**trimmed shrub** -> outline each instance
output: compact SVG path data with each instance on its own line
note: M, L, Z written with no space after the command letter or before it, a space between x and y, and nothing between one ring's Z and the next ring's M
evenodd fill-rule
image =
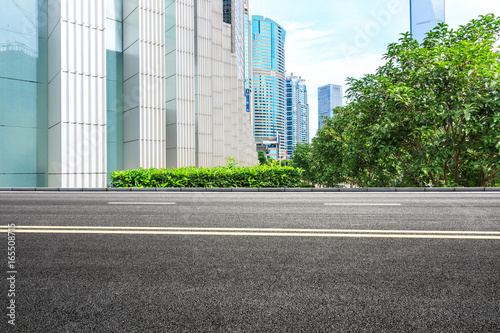
M301 182L302 169L285 166L273 165L261 165L250 167L238 167L231 165L209 168L186 167L175 169L137 169L121 171L115 171L110 175L111 181L111 187L139 187L143 188L168 187L186 187L201 188L206 187L229 188L287 187L308 187L309 185Z

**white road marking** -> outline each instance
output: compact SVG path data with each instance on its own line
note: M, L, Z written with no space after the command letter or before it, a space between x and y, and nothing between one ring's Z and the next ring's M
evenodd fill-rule
M384 233L419 234L483 234L500 235L500 231L456 231L434 230L397 230L393 229L385 230L361 229L316 229L270 228L241 228L219 227L142 227L120 226L39 226L35 225L31 226L20 226L16 225L14 229L80 229L84 230L88 229L103 230L137 230L148 231L153 230L176 231L246 231L269 232L284 232L331 233ZM9 228L7 226L0 226L0 230Z
M401 206L401 204L399 203L324 203L324 205L329 206Z
M177 203L173 202L108 202L109 205L174 205Z

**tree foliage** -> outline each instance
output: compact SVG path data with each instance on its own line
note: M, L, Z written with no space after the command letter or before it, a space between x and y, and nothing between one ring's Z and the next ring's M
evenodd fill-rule
M347 106L337 109L335 117L325 120L325 124L311 145L298 146L294 158L294 165L303 168L309 181L328 186L341 183L349 183L359 186L500 186L500 53L492 46L499 37L500 18L491 14L472 21L456 30L450 29L446 24L439 24L420 44L407 33L396 43L390 44L384 57L386 64L378 68L375 74L365 76L360 79L348 78L347 98L351 101Z
M262 151L258 151L258 157L259 165L267 165L269 164L267 160L267 157L266 157L264 152Z

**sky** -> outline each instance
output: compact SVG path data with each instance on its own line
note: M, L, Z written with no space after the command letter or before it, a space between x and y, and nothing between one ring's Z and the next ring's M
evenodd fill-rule
M308 92L308 101L310 109L310 138L314 137L318 127L317 102L317 88L330 83L343 86L345 93L347 77L359 78L366 74L374 73L377 68L383 64L382 57L389 43L395 42L400 38L400 34L410 30L409 0L249 0L251 15L263 15L274 20L286 30L285 51L285 59L287 75L292 73L305 79ZM500 0L445 0L445 23L455 29L480 15L492 13L500 17Z

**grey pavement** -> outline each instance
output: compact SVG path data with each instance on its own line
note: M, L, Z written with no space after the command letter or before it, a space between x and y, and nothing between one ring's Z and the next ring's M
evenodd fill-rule
M0 264L3 269L2 304L8 304L6 224L16 224L16 326L9 325L5 306L0 332L15 332L500 332L500 192L369 192L306 193L222 192L102 192L0 191L0 219L4 227L0 240Z

